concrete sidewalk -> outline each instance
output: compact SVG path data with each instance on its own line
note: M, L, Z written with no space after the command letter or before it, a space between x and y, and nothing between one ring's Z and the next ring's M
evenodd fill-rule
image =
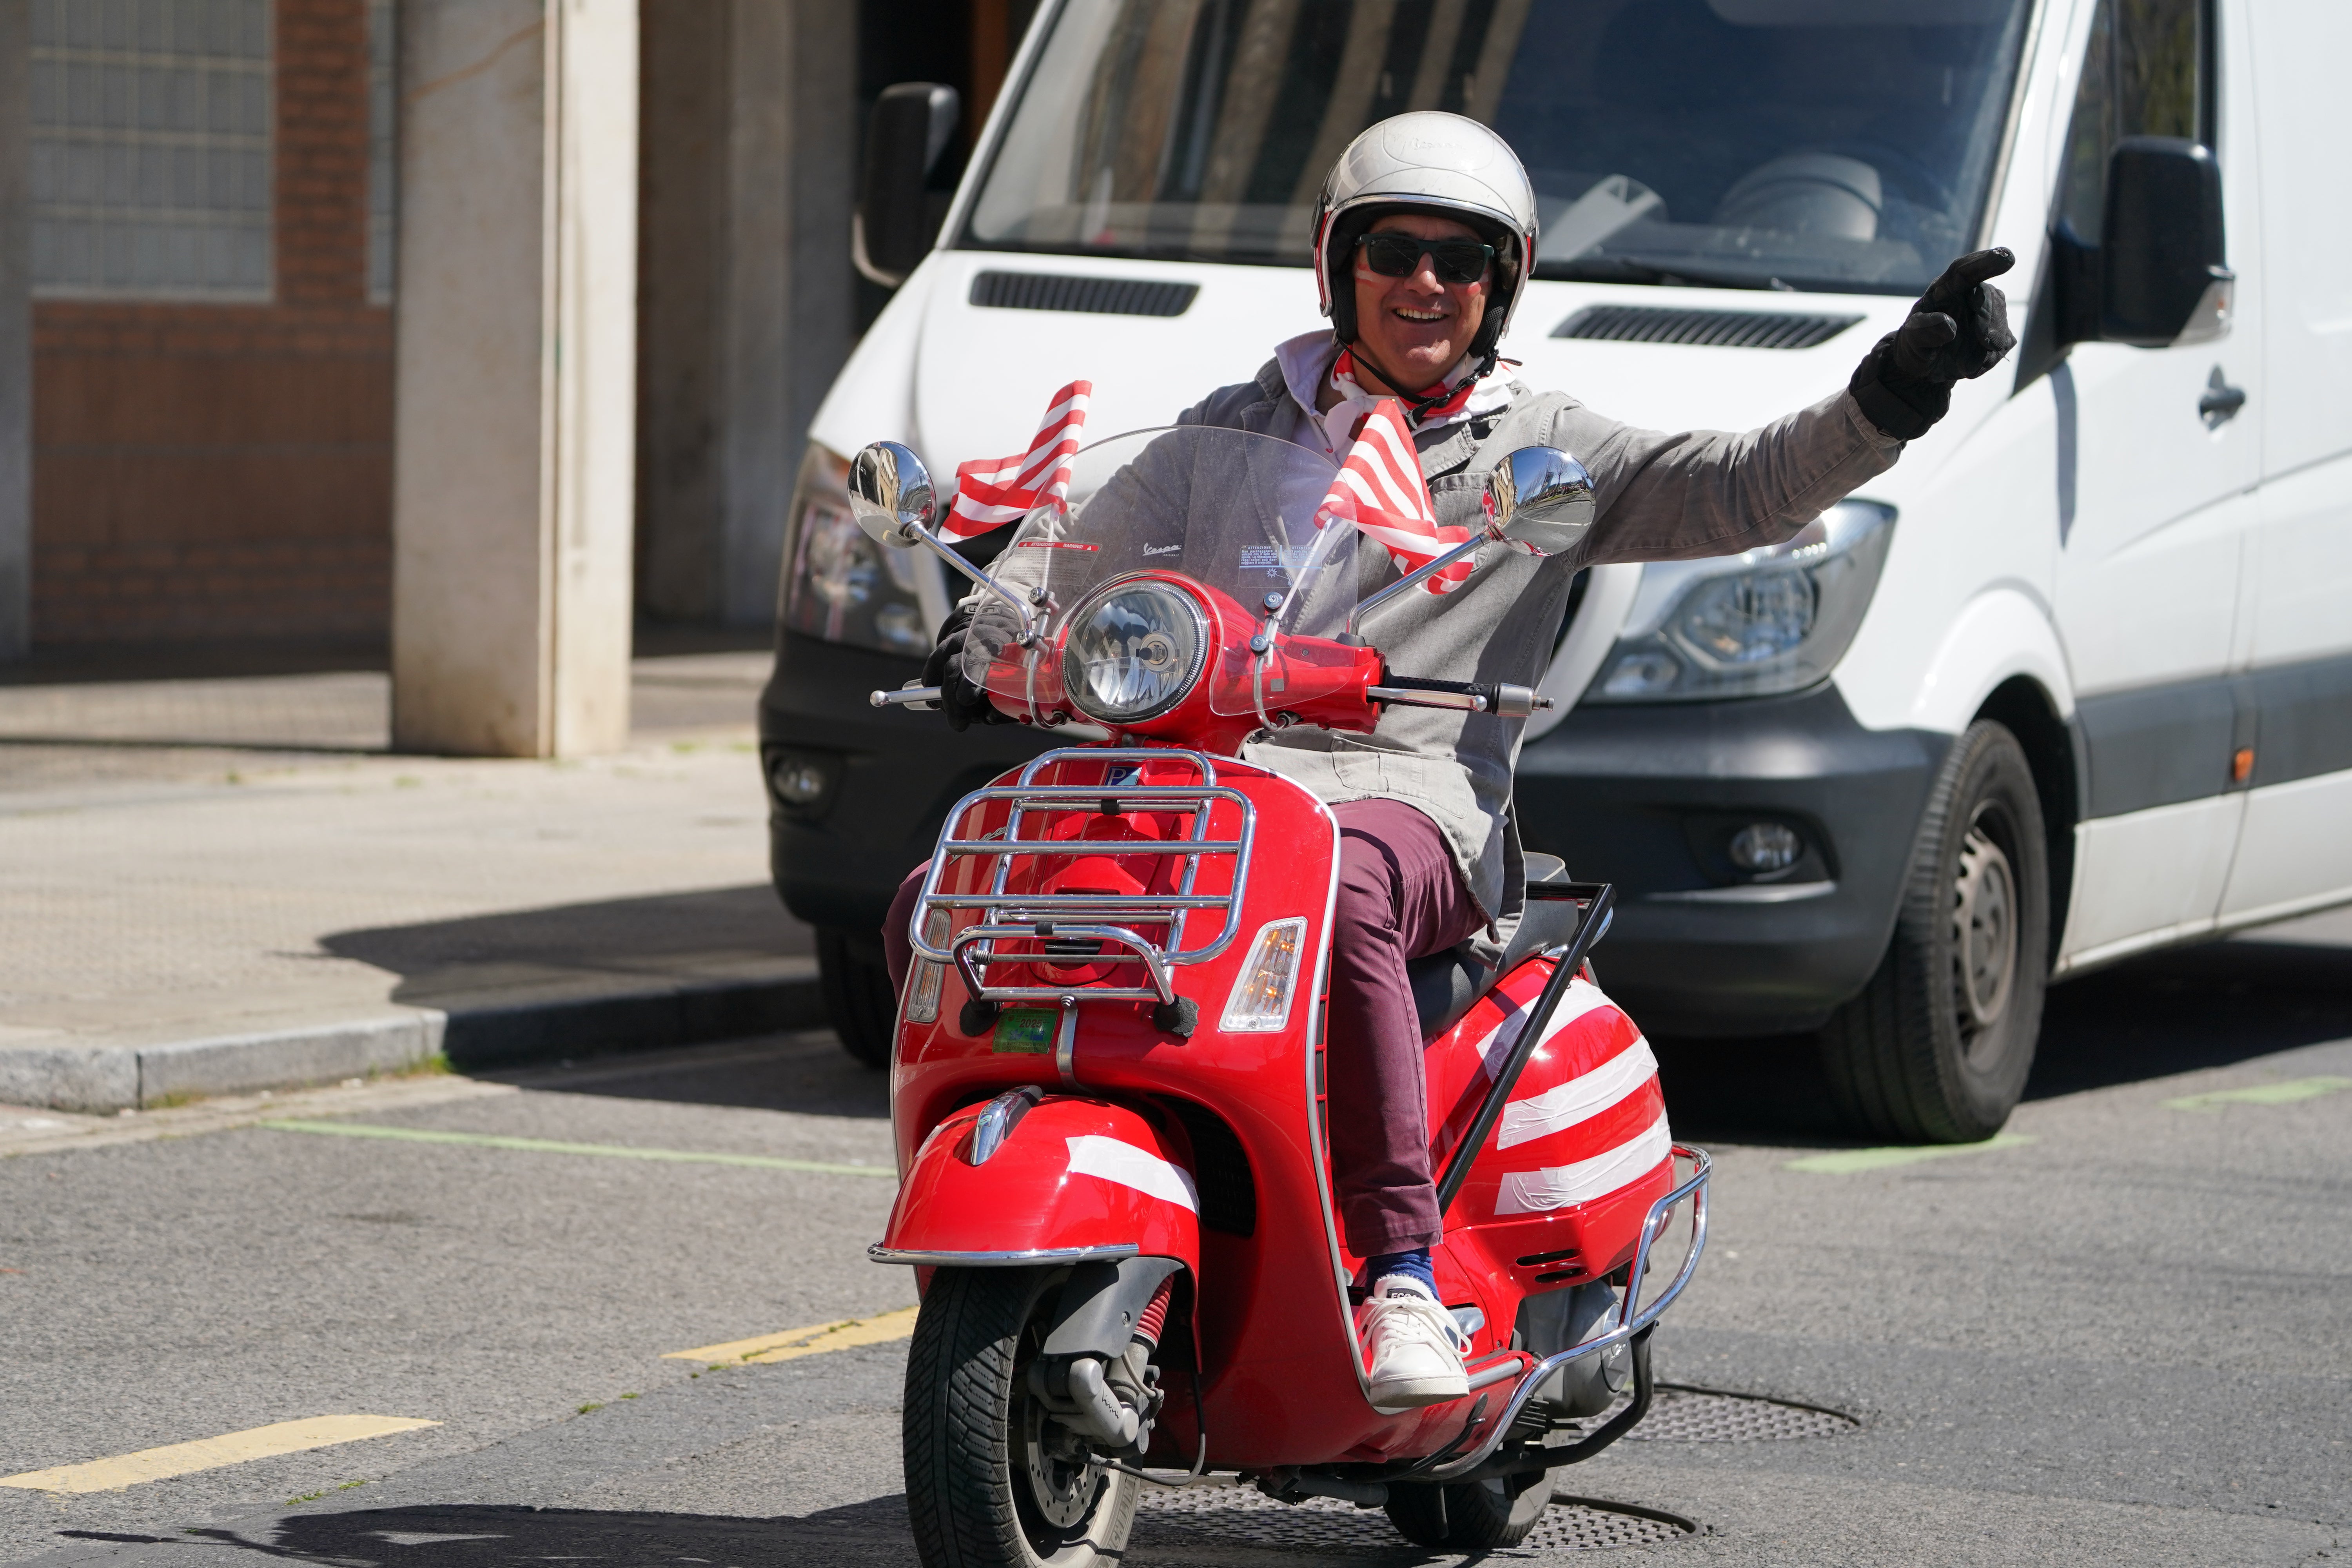
M489 762L387 756L388 683L378 671L329 668L168 680L86 679L0 685L0 1103L98 1112L414 1069L441 1058L465 1068L720 1038L819 1022L809 933L783 913L767 882L764 803L751 717L766 656L720 651L639 660L636 739L628 753L578 763Z

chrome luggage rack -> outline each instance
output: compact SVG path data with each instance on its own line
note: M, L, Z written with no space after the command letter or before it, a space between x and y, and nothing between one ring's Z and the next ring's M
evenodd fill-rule
M1076 994L1090 1000L1175 1001L1173 967L1212 961L1228 949L1238 931L1255 830L1255 805L1244 794L1218 784L1214 763L1205 753L1181 749L1087 747L1049 751L1026 764L1016 784L987 786L968 794L950 811L910 921L909 940L919 959L955 965L971 996L992 1002L1058 1002ZM1185 861L1176 893L1139 895L1013 893L1006 887L1015 858L1081 855L1177 857ZM1023 839L1020 830L1028 813L1081 810L1115 815L1114 808L1191 816L1190 837L1167 840ZM1022 986L985 984L988 966L1063 962L1141 966L1148 984L1127 986ZM1066 763L1143 764L1187 762L1200 772L1199 785L1040 784L1034 781L1046 767ZM940 883L953 863L983 856L996 861L987 892L942 893ZM999 952L1000 942L1042 941L1094 942L1118 949L1075 955ZM985 838L963 837L968 813L995 800L1012 803L1005 825ZM986 919L955 931L943 947L925 936L933 911L984 910ZM1203 858L1231 857L1234 870L1227 894L1195 892ZM1223 921L1213 939L1196 946L1182 946L1187 917L1195 911L1217 911ZM1208 838L1213 805L1221 800L1240 808L1241 832L1229 841ZM1159 927L1164 939L1154 942L1138 926Z

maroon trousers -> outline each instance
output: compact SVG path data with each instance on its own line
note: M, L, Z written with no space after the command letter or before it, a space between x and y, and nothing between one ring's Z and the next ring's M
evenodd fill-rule
M1445 950L1469 936L1484 923L1439 829L1423 813L1399 801L1368 798L1333 807L1340 830L1340 868L1333 925L1326 1074L1331 1152L1340 1215L1349 1248L1367 1258L1435 1244L1443 1236L1430 1163L1422 1037L1405 969L1407 960ZM893 987L902 990L912 960L908 930L926 868L919 867L902 885L882 931Z

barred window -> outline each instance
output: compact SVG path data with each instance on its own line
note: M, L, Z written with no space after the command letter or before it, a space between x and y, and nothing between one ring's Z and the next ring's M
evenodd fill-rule
M31 71L33 266L36 292L46 297L145 297L251 300L271 297L273 77L269 0L33 0Z
M396 202L394 64L396 38L396 12L393 0L367 0L370 153L368 181L368 288L371 303L390 303L394 290Z

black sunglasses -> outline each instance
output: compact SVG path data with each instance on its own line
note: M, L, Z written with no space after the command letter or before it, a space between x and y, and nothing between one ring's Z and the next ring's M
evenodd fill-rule
M1496 253L1493 246L1465 238L1423 239L1402 234L1384 232L1363 235L1357 242L1372 271L1384 277L1407 278L1418 270L1422 256L1429 256L1436 277L1447 284L1465 285L1480 281Z

